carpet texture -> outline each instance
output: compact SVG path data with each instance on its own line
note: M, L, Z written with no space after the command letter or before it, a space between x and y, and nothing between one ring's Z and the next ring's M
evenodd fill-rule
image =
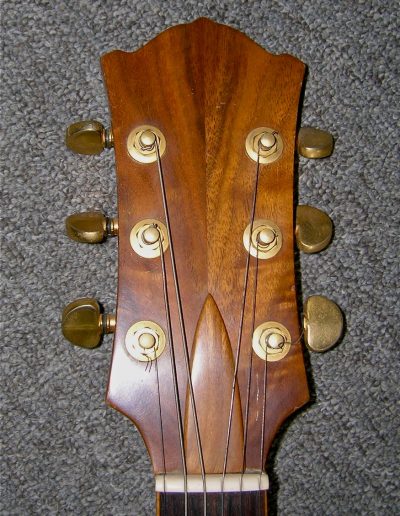
M69 346L60 334L60 313L67 301L87 295L99 298L110 311L115 307L117 249L115 240L91 247L75 244L64 236L64 218L73 212L96 208L112 215L117 210L113 151L94 158L74 155L64 147L64 129L71 122L88 117L108 122L108 109L98 56L115 48L133 51L170 26L205 16L240 29L272 53L291 53L309 65L301 123L331 130L337 143L332 158L320 161L300 160L300 201L325 209L335 221L335 240L321 255L301 256L303 297L321 292L335 300L346 313L347 331L342 343L328 354L309 356L312 403L287 424L275 444L269 461L271 515L392 515L400 513L398 456L399 452L398 383L399 374L398 309L399 189L399 10L397 1L243 1L84 1L11 1L2 3L2 130L0 159L3 177L2 266L2 484L1 515L152 515L154 508L153 482L150 464L139 434L124 417L105 406L104 401L112 339L107 338L100 349L90 352Z

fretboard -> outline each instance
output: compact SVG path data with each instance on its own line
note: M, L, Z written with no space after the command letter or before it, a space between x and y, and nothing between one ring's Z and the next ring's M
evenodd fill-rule
M207 493L207 508L206 512L207 516L236 516L240 515L247 516L267 516L267 500L266 491L253 491L251 492L243 492L225 493L222 499L221 493ZM157 493L157 516L185 516L185 498L183 493ZM203 494L199 493L188 493L188 499L187 516L203 516L204 512L204 501ZM224 510L222 512L222 502Z

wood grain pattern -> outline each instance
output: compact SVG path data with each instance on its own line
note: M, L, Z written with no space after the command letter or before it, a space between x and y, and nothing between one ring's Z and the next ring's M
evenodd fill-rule
M222 317L212 296L208 295L201 312L193 343L191 361L191 373L196 405L197 416L201 435L206 436L202 441L202 448L205 467L207 473L220 473L223 469L226 445L226 429L221 425L221 421L228 421L232 388L232 380L234 373L234 359L230 342ZM185 413L185 439L188 463L188 469L193 472L201 473L199 459L196 444L193 413L191 409L190 399L187 394ZM239 393L236 388L232 416L232 430L230 438L230 449L237 450L243 450L243 421ZM242 467L242 458L239 453L229 455L228 469L232 471L240 471Z
M274 220L283 233L283 248L273 259L260 262L258 279L256 325L271 320L284 324L290 332L294 344L284 360L268 364L267 397L262 396L264 361L255 356L253 361L246 460L246 468L263 470L269 447L282 421L309 399L299 334L294 271L294 240L293 175L297 112L304 71L304 64L292 57L271 55L238 31L201 18L192 24L178 26L168 30L134 53L115 51L102 57L102 66L109 99L114 137L118 190L119 232L119 273L117 307L117 323L107 397L109 403L132 420L143 436L156 473L182 471L168 344L167 349L158 360L164 440L164 451L162 445L155 367L149 368L129 357L124 346L125 333L138 320L153 320L166 330L160 259L143 259L134 253L129 242L130 229L145 217L165 221L156 164L145 165L134 162L127 153L126 142L131 129L144 124L155 125L165 134L167 145L163 165L188 344L192 347L204 303L209 295L214 299L235 356L237 346L246 256L242 240L244 228L249 224L256 165L245 153L245 138L252 129L262 126L272 127L282 134L284 145L282 157L274 163L261 167L255 217ZM255 264L252 258L239 367L238 382L243 415L246 408L246 389L251 348L251 309ZM166 261L173 330L173 344L176 354L181 409L185 412L187 383L168 251ZM236 472L242 452L239 439L230 452L229 472ZM265 405L265 448L260 458L261 416ZM228 428L224 410L219 416L218 443ZM210 434L203 431L201 437L204 448L210 449ZM220 394L213 383L206 397L212 399ZM231 372L220 368L224 389ZM196 461L190 461L190 473L198 470ZM221 351L226 354L228 349L223 344Z
M223 514L228 515L261 516L266 516L267 512L267 500L265 491L263 492L233 493L225 493L223 502L220 494L214 493L207 495L207 515L219 515ZM184 495L172 493L174 494L161 494L157 496L157 516L175 516L184 514ZM188 498L188 516L201 516L204 514L203 509L203 498L201 494L190 494ZM222 514L222 502L224 505L224 511Z

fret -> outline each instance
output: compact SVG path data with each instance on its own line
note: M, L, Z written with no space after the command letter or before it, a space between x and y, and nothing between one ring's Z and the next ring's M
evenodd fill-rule
M267 498L266 491L260 491L258 492L244 492L224 493L224 512L222 512L222 498L221 493L207 493L207 516L236 515L251 516L267 516ZM157 516L180 516L185 514L184 505L184 495L181 493L157 493L157 510L156 512ZM188 516L200 516L204 515L203 495L199 493L190 493L188 496Z

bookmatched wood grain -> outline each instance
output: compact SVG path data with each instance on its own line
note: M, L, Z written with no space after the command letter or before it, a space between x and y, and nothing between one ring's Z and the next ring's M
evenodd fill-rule
M126 144L129 133L137 126L147 124L158 127L166 137L167 147L162 159L186 330L190 351L194 341L206 340L192 359L196 404L201 420L201 438L207 471L216 472L221 468L221 443L225 442L227 427L227 403L237 345L246 259L242 233L250 221L256 164L246 155L245 138L252 129L262 126L274 128L281 134L284 144L283 156L276 162L261 167L255 218L273 219L283 233L283 249L272 259L259 262L255 325L272 320L284 324L290 332L293 344L286 358L267 366L267 397L263 396L264 361L255 356L253 360L246 453L246 468L256 470L263 469L270 445L283 420L308 400L296 301L294 266L294 232L293 175L298 104L304 72L304 64L289 55L277 56L271 55L238 31L202 18L190 24L169 29L136 52L113 51L102 58L102 67L109 98L114 138L118 191L119 243L117 323L107 397L109 403L132 420L141 432L150 455L155 473L182 472L182 467L168 345L158 360L164 449L162 445L156 373L156 368L134 360L126 352L124 342L127 329L138 320L152 320L166 330L160 259L145 259L134 253L129 242L130 230L139 221L150 217L165 222L156 163L143 166L129 157ZM229 453L228 472L240 472L243 442L243 415L246 411L255 262L252 257L240 357L233 434ZM188 473L199 471L197 450L192 441L191 421L187 400L187 381L168 249L165 253L181 407L186 419ZM262 413L265 405L265 444L260 457Z
M227 437L226 432L221 431L221 422L227 422L229 417L232 388L232 379L234 375L234 359L230 342L222 317L212 296L208 294L200 315L194 339L191 356L191 368L193 387L196 394L196 405L198 422L201 436L207 436L202 439L202 445L205 467L207 473L219 473L223 471ZM233 450L243 450L243 420L239 392L236 388L232 414L232 428L229 448ZM187 392L185 411L185 438L187 451L196 450L196 439L193 414L190 398ZM242 456L238 453L232 454L228 458L227 469L231 471L240 471L242 467ZM201 473L198 454L191 452L188 456L188 469L193 472Z

